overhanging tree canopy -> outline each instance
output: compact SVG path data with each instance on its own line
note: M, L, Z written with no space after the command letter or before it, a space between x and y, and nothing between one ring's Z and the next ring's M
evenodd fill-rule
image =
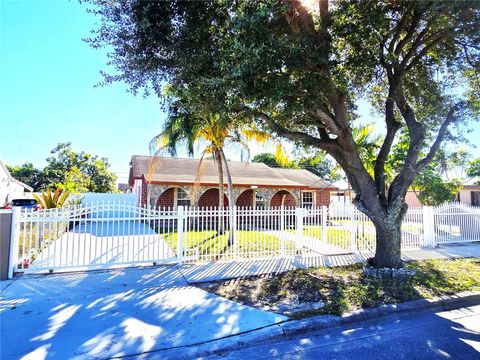
M475 1L336 1L320 0L317 7L308 9L299 1L244 1L152 2L133 0L115 2L91 0L102 23L89 43L95 47L110 46L110 64L117 70L114 75L105 74L105 82L124 81L130 84L132 92L153 90L161 97L163 84L198 95L198 99L217 103L219 113L230 114L237 119L254 119L266 130L306 146L324 150L334 158L344 170L356 194L355 205L373 221L377 234L377 248L374 260L376 266L400 267L400 225L407 208L404 199L406 192L417 174L429 164L444 139L455 138L449 128L472 116L479 104L480 4ZM381 112L385 122L385 133L374 163L373 176L367 171L352 133L352 123L356 117L356 102L360 97L367 98ZM386 162L400 129L406 129L408 134L408 149L390 184L386 180Z

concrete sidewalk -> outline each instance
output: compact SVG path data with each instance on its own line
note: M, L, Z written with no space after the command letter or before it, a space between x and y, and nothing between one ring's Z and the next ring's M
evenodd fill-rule
M306 257L284 259L229 262L194 265L135 268L64 274L19 276L14 280L0 282L1 295L0 300L0 359L85 359L132 355L208 342L238 334L272 326L288 320L283 316L241 305L189 285L193 283L269 273L278 273L297 268L320 265L333 266L344 265L364 260L369 254L354 255ZM480 257L480 243L460 246L404 251L404 259L446 258L472 256Z
M189 265L188 263L179 269L189 283L195 283L253 276L265 274L276 274L295 269L319 266L342 266L356 263L364 261L368 258L373 256L373 253L352 254L315 256L303 256L275 259L253 260L248 260L232 262L221 262ZM444 246L436 248L427 248L404 250L401 257L405 260L448 259L452 258L471 257L476 257L480 258L480 242L478 243L472 243Z

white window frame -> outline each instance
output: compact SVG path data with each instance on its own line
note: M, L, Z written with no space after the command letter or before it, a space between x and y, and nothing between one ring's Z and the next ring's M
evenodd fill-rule
M309 207L312 208L315 206L315 192L313 191L304 191L302 192L301 193L301 203L303 208ZM306 194L310 194L311 196L311 202L307 202L307 204L304 200L304 195Z
M188 207L190 206L191 202L191 201L186 190L177 187L176 189L175 187L174 197L174 201L175 207L181 206ZM184 197L179 197L179 194L184 195L186 196ZM179 201L185 202L181 204L179 202L181 202ZM187 205L186 203L187 201L188 203Z

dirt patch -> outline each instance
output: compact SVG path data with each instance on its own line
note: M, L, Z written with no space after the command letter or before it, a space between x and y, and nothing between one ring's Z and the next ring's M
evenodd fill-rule
M375 307L385 304L389 304L469 290L474 291L480 290L480 259L458 259L456 260L441 260L413 261L406 264L407 268L415 270L415 274L409 278L396 278L382 279L366 275L363 271L363 264L331 268L322 267L290 271L283 274L272 276L264 276L210 283L198 284L201 288L234 301L275 312L296 318L320 314L334 314L338 315L363 308Z

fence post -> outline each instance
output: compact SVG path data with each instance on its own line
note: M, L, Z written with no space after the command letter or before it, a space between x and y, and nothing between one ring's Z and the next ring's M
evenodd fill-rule
M285 229L285 212L284 205L281 205L280 210L280 230L281 252L281 256L285 256L285 234L286 236Z
M423 231L424 235L423 240L423 246L431 247L435 247L436 243L435 239L434 208L429 206L423 206L422 210L423 220Z
M19 236L20 234L18 230L17 223L20 217L20 208L16 207L17 208L13 208L12 213L11 224L9 257L8 270L8 279L12 279L13 277L14 270L16 266L16 256L18 256Z
M185 217L184 207L182 206L178 206L177 217L177 261L179 265L183 265L183 229Z
M326 206L322 206L322 241L323 243L327 243L327 217L328 215Z
M358 248L357 247L357 226L356 221L355 210L356 210L354 206L350 206L351 218L351 251L356 252L357 252Z
M303 245L303 240L302 242L303 236L303 218L304 214L303 212L303 208L295 208L296 222L296 236L297 234L296 246L297 250L301 249Z
M231 220L231 230L230 228L231 235L231 239L233 246L234 254L234 258L236 261L237 257L237 244L236 239L237 221L237 212L236 205L234 205L232 209Z

